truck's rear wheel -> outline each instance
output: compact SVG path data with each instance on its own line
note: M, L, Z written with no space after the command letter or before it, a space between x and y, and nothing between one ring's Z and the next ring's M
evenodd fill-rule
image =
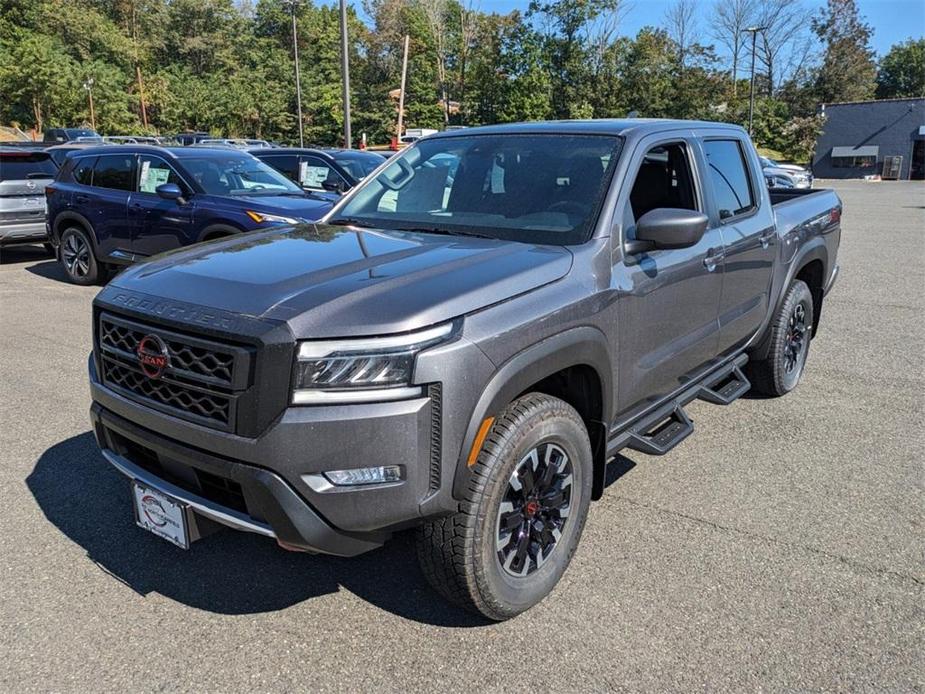
M810 345L813 322L813 299L809 288L802 280L794 280L791 284L784 300L773 320L771 327L770 347L766 359L748 364L748 375L755 389L767 395L780 396L789 392L797 386L804 369Z
M418 555L424 573L436 590L449 600L496 621L510 618L540 602L555 586L566 569L579 542L590 502L592 474L592 454L587 430L576 410L560 399L534 392L515 401L496 419L473 468L469 486L456 514L426 522L418 534Z

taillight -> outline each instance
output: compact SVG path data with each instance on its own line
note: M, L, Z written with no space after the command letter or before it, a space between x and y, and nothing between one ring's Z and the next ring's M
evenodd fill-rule
M49 196L55 192L56 192L56 188L52 185L48 185L44 187L44 192L46 196Z

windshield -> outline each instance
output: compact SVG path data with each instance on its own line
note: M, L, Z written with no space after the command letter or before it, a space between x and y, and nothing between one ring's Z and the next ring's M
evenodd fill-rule
M564 245L583 242L590 232L619 153L621 139L615 136L589 135L529 135L509 134L427 138L396 156L378 176L369 179L330 221L388 229L429 231L435 233L485 236L534 243Z
M293 194L304 195L302 189L278 172L254 157L246 156L183 157L182 164L196 180L206 193L217 195L256 195Z
M334 156L334 161L341 167L354 179L358 181L364 178L370 174L384 162L384 158L379 155L370 153L353 153L351 154L338 154Z

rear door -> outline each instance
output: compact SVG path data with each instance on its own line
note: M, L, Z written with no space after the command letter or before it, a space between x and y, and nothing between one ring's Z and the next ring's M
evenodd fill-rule
M731 135L726 137L708 136L703 139L702 146L708 172L706 184L710 187L711 218L722 234L725 258L725 269L719 313L720 336L719 351L726 352L744 345L760 327L768 313L774 260L778 250L774 216L762 187L763 178L757 157L751 156L752 148L744 139Z
M622 328L618 353L619 393L619 411L624 413L669 394L705 368L716 355L718 336L718 310L722 287L722 236L718 227L706 231L700 241L690 248L659 249L624 257L615 277L622 286L620 324ZM687 130L676 134L661 134L643 139L634 152L623 196L628 196L623 205L623 239L634 239L636 222L649 211L664 208L690 209L706 212L706 205L703 187L703 164Z
M139 156L137 182L128 204L128 216L132 231L131 249L135 255L148 256L195 242L192 226L193 204L188 200L192 189L174 167L161 157L155 155L143 154ZM186 194L187 200L183 205L177 201L162 199L156 192L156 188L163 183L175 183Z
M52 182L56 174L56 167L46 152L31 151L0 152L0 238L10 242L17 232L3 228L24 225L44 224L46 211L44 186Z
M91 222L101 256L111 256L117 259L130 260L132 251L131 247L132 231L127 212L128 200L134 187L136 154L132 153L100 155L94 166L91 186L74 193L73 202L75 209Z

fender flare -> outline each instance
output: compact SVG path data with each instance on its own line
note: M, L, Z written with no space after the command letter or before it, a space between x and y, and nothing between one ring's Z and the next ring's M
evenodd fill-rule
M93 226L87 218L79 213L72 210L66 210L57 215L52 225L51 231L55 245L60 245L60 233L68 221L75 222L85 230L94 249L94 253L99 257L99 252L98 245Z
M498 415L504 408L532 385L557 372L570 367L587 366L595 370L601 385L601 399L602 409L600 421L592 423L603 428L603 432L598 432L599 450L594 450L595 476L602 475L606 462L606 436L612 417L614 384L613 379L613 362L608 341L599 329L587 326L570 329L547 338L517 353L498 368L484 389L470 416L456 464L453 487L453 497L462 498L470 473L467 463L468 455L484 418Z
M801 269L814 260L820 260L823 266L823 278L828 278L829 266L828 250L823 239L819 237L815 237L799 250L789 264L785 278L773 303L772 308L762 328L761 337L753 349L749 350L750 359L759 361L766 358L770 344L770 332L769 327L783 302L786 296L787 289Z

